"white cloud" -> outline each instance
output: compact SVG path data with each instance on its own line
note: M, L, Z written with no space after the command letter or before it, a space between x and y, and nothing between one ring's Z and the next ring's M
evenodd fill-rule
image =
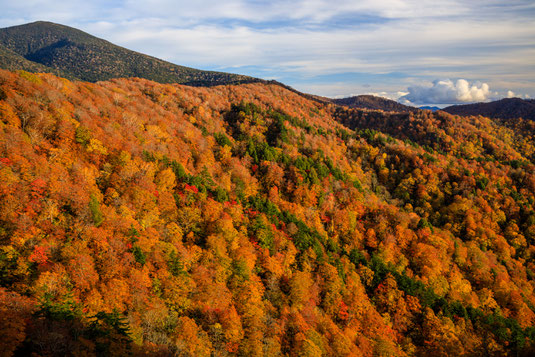
M459 79L454 83L451 79L445 80L437 80L433 82L431 86L414 85L408 88L408 94L400 98L400 100L407 101L418 104L429 103L446 104L473 102L480 102L489 100L495 94L490 91L490 86L486 83L474 83L470 84L467 80Z

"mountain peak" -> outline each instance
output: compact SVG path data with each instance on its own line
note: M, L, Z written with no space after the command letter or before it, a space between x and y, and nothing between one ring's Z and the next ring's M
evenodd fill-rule
M162 83L174 83L205 86L251 82L256 82L260 79L242 75L228 73L200 70L178 65L121 47L77 29L63 25L45 21L37 21L31 23L0 29L0 67L12 70L21 69L32 71L45 71L59 74L70 79L80 79L86 81L93 82L121 77L139 77Z

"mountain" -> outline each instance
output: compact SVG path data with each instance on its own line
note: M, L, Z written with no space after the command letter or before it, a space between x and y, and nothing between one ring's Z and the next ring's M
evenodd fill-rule
M430 110L434 112L438 110L441 110L441 108L434 106L423 106L419 107L419 109L426 110Z
M30 61L21 56L7 48L1 45L0 46L0 67L4 69L11 70L24 70L30 72L47 72L52 73L57 75L68 76L68 74L60 70L54 69L38 63Z
M139 77L156 81L162 83L176 83L206 86L224 84L254 82L260 80L246 76L227 73L199 70L174 64L118 46L73 28L53 23L40 21L23 25L0 29L0 68L13 70L20 69L34 72L41 71L58 74L70 79L77 79L92 82L122 77Z
M140 78L123 78L93 83L65 80L52 74L0 71L0 346L4 355L27 356L31 355L256 356L533 356L535 351L535 186L534 127L508 128L486 117L459 117L440 111L392 112L337 106L307 98L277 84L261 83L208 87L165 85Z
M442 110L455 115L468 116L477 116L479 115L495 119L514 119L521 118L535 121L535 100L531 99L509 98L505 98L500 100L487 103L480 103L461 105L456 105L444 108Z
M406 106L395 101L388 99L371 95L360 95L351 97L339 99L332 99L332 102L336 104L354 108L361 108L375 110L379 110L395 112L414 112L418 110L417 108Z

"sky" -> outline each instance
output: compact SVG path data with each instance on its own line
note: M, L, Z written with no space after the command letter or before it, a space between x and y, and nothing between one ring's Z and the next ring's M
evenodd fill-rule
M486 101L507 97L535 98L535 1L531 0L360 0L273 0L269 1L255 0L93 0L0 0L0 28L41 20L50 21L77 28L121 46L167 60L173 63L201 69L223 71L277 80L304 92L331 97L344 97L362 94L375 94L413 105L440 105Z

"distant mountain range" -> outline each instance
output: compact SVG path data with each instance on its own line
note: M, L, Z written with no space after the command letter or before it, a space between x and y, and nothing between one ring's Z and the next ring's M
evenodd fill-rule
M392 100L381 97L370 95L360 95L351 97L339 99L332 99L331 101L336 104L345 106L353 108L360 108L376 110L380 110L394 112L405 112L405 113L418 111L418 108L408 106L404 105Z
M426 110L430 110L434 112L438 110L440 110L442 109L436 106L422 106L420 107L419 108L419 109Z
M198 86L207 86L223 84L233 84L262 81L259 79L242 75L200 70L173 64L160 59L123 48L74 28L49 22L40 21L23 25L0 29L0 68L15 70L21 69L33 72L50 72L69 79L80 80L92 82L120 77L139 77L162 83L177 83Z
M518 98L506 98L500 100L487 103L480 103L461 105L456 105L444 108L442 110L451 114L463 116L475 116L479 115L495 119L514 119L519 118L535 120L535 100L532 99L526 100Z

